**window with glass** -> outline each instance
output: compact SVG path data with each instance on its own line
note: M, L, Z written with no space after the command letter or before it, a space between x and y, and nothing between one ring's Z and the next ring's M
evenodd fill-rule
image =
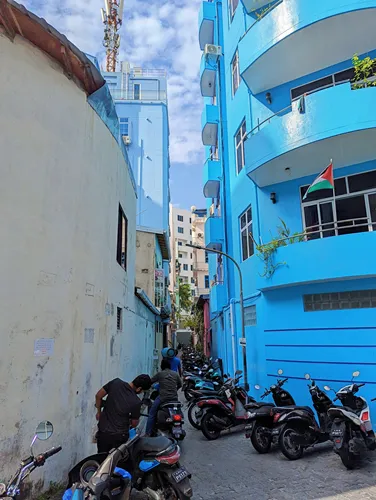
M205 263L208 263L209 261L209 256L207 251L205 251Z
M184 220L184 219L183 215L177 215L177 219L179 222L183 222Z
M254 245L252 231L252 227L253 223L252 218L252 209L250 206L240 217L240 228L241 238L242 260L244 261L251 257L254 253Z
M178 227L178 233L183 234L184 232L184 228L182 227Z
M120 135L123 136L129 136L129 118L120 118L119 121L120 131Z
M237 174L239 174L245 165L245 161L244 144L247 136L246 129L246 122L244 119L238 130L235 136L236 161Z
M234 16L239 3L239 0L229 0L229 6L230 20L232 20Z
M188 271L188 264L183 264L183 269L184 271Z
M237 50L231 63L232 75L232 89L233 97L240 85L240 78L239 59L238 50Z
M140 100L141 98L141 84L135 83L133 87L134 95L134 100Z
M341 235L372 231L376 231L376 170L335 179L335 189L321 190L309 194L305 200L302 200L309 186L304 186L300 188L304 228L309 240Z
M119 203L118 212L118 223L117 246L117 261L120 266L125 270L127 269L127 242L128 233L127 235L128 225L128 221L120 204Z
M353 80L355 75L355 71L353 67L340 72L315 80L295 88L291 89L291 100L293 101L305 94L309 94L334 86L349 82Z
M182 246L182 242L180 241L178 241L178 246Z
M209 288L209 275L205 275L205 287L206 289Z

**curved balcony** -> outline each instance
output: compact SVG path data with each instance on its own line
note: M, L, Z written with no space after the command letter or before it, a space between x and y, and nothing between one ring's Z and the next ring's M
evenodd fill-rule
M202 141L204 145L209 146L216 146L218 141L218 128L219 118L218 107L214 105L205 105L202 114L201 122L202 126Z
M350 83L346 83L308 95L305 99L305 113L299 113L298 103L294 103L292 111L284 116L275 115L258 131L250 135L245 143L245 158L247 175L260 187L271 185L310 175L318 174L329 162L333 157L334 169L373 160L375 156L376 130L376 88L366 88L352 91Z
M374 49L376 45L376 0L316 0L312 2L305 0L291 0L282 2L257 22L252 25L243 37L239 45L240 73L253 94L257 94L348 59L355 53L363 54Z
M210 2L204 1L201 5L199 13L199 43L201 50L204 50L206 44L214 44L214 31L215 9L215 2Z
M221 169L221 164L219 160L207 160L204 166L204 182L203 193L205 198L217 198L219 194L220 185Z
M216 75L217 73L215 60L209 56L203 55L201 60L200 69L200 85L201 93L203 97L214 97L216 94Z
M376 231L335 236L298 243L279 248L274 254L274 264L283 263L275 271L271 278L261 277L264 273L264 262L258 258L256 285L258 289L264 291L284 287L331 281L346 280L357 278L368 278L376 276L376 260L374 256L374 248L376 248ZM361 249L361 258L358 257ZM321 263L316 265L312 263Z
M221 217L217 216L211 216L206 219L205 225L205 244L207 248L215 250L221 250L224 241L223 232L223 221Z

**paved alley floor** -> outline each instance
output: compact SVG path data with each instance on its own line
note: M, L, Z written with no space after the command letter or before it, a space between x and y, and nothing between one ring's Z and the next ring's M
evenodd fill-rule
M216 441L207 441L200 431L194 430L186 420L187 436L183 444L182 462L192 474L193 500L241 500L245 499L270 500L346 499L351 500L376 499L376 453L373 462L370 457L364 461L361 467L353 471L347 471L338 456L334 454L330 445L322 445L307 451L301 460L293 462L288 461L277 449L266 455L259 455L253 448L249 440L245 438L242 431L223 436Z

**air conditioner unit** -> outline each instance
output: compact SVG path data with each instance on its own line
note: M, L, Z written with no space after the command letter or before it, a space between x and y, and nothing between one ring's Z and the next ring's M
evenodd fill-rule
M130 145L131 143L131 138L127 135L123 135L122 138L125 145Z
M221 46L218 46L210 44L206 44L204 50L205 57L206 56L213 56L218 57L222 55L222 50Z

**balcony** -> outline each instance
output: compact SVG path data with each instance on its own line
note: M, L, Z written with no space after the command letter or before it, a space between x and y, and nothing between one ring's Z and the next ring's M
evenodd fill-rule
M217 198L219 194L221 173L221 164L219 160L207 160L204 166L204 182L203 193L206 198Z
M218 106L210 105L205 105L202 114L201 122L202 126L202 141L205 146L216 146L218 142L218 127L219 119Z
M274 115L258 128L251 132L245 144L245 158L247 174L258 186L262 187L319 173L333 157L335 169L368 161L375 158L376 128L376 88L368 88L352 91L350 82L308 95L305 99L305 113L300 113L297 102L293 104L292 111L282 116Z
M256 278L256 285L259 290L264 291L289 286L293 286L323 282L376 277L376 260L374 256L374 248L376 248L376 231L353 234L349 234L318 239L289 245L278 249L274 256L274 263L283 263L275 271L271 278L261 277L264 273L264 262L258 258Z
M282 2L257 22L252 25L243 37L239 45L240 72L245 82L254 95L348 59L355 53L363 54L376 48L376 0L350 0L346 2L342 0L316 0L312 2L305 0L290 0Z
M218 250L221 251L224 240L223 231L223 221L221 217L217 215L213 215L208 217L205 223L205 244L208 249Z
M203 97L214 97L216 94L216 75L217 71L216 62L209 56L203 55L201 60L200 69L200 85L201 93Z
M128 89L122 88L118 89L114 89L109 87L110 92L114 101L125 101L156 102L154 101L160 102L167 103L167 92L164 90L143 90L138 94L134 94L133 88Z
M206 44L214 44L214 32L215 8L215 3L213 2L204 1L202 2L199 14L199 43L201 50L204 50Z

